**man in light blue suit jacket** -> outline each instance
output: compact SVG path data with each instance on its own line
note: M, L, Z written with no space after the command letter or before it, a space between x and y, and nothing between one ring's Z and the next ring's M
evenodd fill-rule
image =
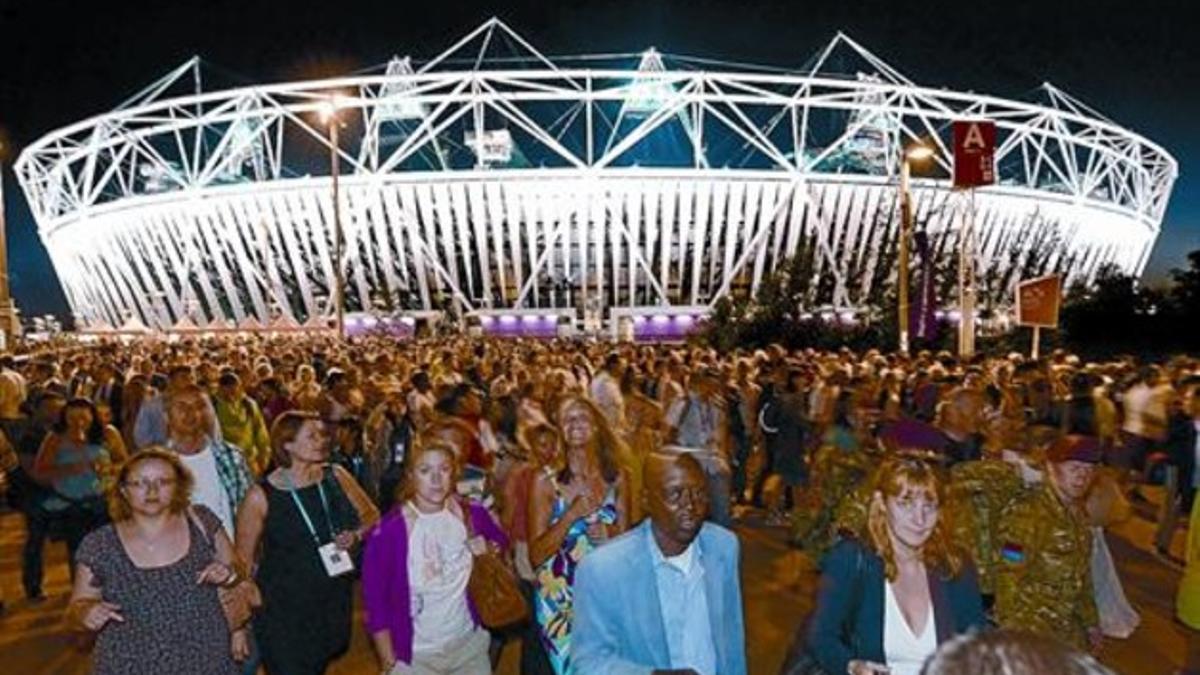
M699 675L746 675L743 610L740 587L738 539L731 531L703 520L707 511L706 477L697 461L688 454L671 454L665 451L647 456L643 495L650 519L587 555L575 572L575 612L571 646L577 672L589 675L638 675L694 672Z

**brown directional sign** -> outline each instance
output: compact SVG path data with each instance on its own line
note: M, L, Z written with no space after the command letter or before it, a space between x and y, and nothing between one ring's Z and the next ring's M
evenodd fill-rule
M1020 282L1017 287L1016 302L1017 321L1019 325L1054 328L1058 327L1062 279L1057 275L1048 276Z

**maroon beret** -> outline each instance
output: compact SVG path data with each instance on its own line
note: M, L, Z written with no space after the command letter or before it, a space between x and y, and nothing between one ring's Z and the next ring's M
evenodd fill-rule
M1061 436L1048 449L1046 455L1047 460L1054 463L1069 461L1076 461L1095 464L1099 463L1104 459L1100 440L1094 436L1075 434Z

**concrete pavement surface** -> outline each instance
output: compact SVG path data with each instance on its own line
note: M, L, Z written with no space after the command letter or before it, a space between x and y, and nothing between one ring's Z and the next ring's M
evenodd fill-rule
M0 671L6 675L62 674L88 673L89 657L78 639L63 631L61 619L69 589L64 544L52 542L47 551L46 601L31 603L22 596L20 581L20 549L24 534L20 516L12 513L0 514L0 583L7 608L0 618ZM816 581L815 569L805 555L787 547L784 528L767 526L761 512L743 512L738 529L743 549L743 579L750 672L756 675L775 675L795 628L810 608ZM1180 667L1185 649L1181 630L1173 620L1173 603L1180 570L1150 554L1152 525L1140 516L1112 529L1108 539L1129 599L1142 615L1142 624L1128 640L1108 640L1100 657L1108 664L1127 675L1162 675ZM337 675L379 672L369 644L358 620L350 652L329 670ZM509 675L518 673L518 644L512 643L505 647L498 673ZM1181 556L1184 534L1177 532L1172 553Z

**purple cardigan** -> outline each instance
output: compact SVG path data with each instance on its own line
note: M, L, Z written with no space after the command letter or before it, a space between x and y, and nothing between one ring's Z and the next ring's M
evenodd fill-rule
M362 586L368 634L373 634L383 630L389 631L395 657L408 665L412 662L414 627L411 612L411 592L408 574L408 535L402 505L398 505L390 511L370 533L366 539L362 567ZM471 503L470 511L474 532L504 549L508 548L508 539L485 507ZM468 596L468 606L475 624L479 625L477 610Z

